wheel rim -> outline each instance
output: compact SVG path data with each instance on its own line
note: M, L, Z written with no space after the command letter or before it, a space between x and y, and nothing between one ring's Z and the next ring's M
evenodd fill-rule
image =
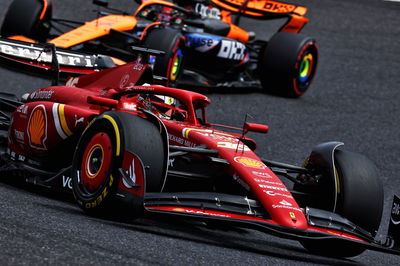
M295 68L295 74L293 77L293 86L295 94L299 96L303 94L307 89L311 83L314 76L317 64L318 57L318 53L316 45L312 42L308 42L303 48L299 54Z
M86 146L82 157L81 168L80 172L82 180L82 184L85 189L90 193L94 192L101 188L105 180L107 179L112 160L112 143L110 137L105 133L101 132L94 135Z
M180 72L183 56L183 54L181 49L178 49L174 55L172 62L170 76L170 80L175 82L178 77Z
M306 52L301 61L298 76L298 82L299 80L300 84L304 84L308 82L312 76L313 69L314 65L314 59L313 54L309 51L307 52Z

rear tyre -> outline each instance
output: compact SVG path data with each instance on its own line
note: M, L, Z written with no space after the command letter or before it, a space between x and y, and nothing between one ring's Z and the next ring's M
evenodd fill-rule
M318 48L316 42L313 38L308 37L301 34L296 34L288 32L277 32L271 39L265 48L261 53L258 67L260 80L263 88L270 93L281 95L287 97L299 97L304 94L310 85L314 77L318 61Z
M140 158L145 168L146 185L146 191L160 191L164 181L164 168L166 164L163 141L158 128L149 121L134 115L118 112L107 112L97 118L87 128L82 135L77 146L74 156L72 168L72 185L75 198L80 207L86 212L93 215L116 215L138 216L143 208L142 203L142 198L133 197L132 201L121 204L121 200L116 197L116 193L121 182L121 175L119 170L122 166L124 152L130 152Z
M367 231L373 236L375 236L381 221L383 206L383 187L379 177L379 173L374 163L364 156L356 153L342 150L336 150L334 156L337 175L336 177L338 189L337 190L337 197L336 208L332 211L341 215ZM355 246L350 243L338 240L322 240L317 241L309 240L302 240L301 243L305 248L314 253L334 257L352 257L360 254L367 248ZM329 195L330 191L326 191L325 195Z
M52 16L52 5L50 0L14 0L9 7L4 20L1 30L2 37L7 37L17 35L21 35L43 42L47 39L50 29L49 23Z
M166 77L168 81L167 85L174 86L178 81L183 71L185 48L185 41L183 35L177 30L169 28L156 28L147 33L143 44L148 48L159 50L166 53L162 56L158 56L156 59L153 70L155 75Z

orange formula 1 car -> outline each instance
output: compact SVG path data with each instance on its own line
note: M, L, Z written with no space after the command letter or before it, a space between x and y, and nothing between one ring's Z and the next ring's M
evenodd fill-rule
M4 39L0 39L0 57L48 69L52 57L39 52L42 43L54 44L59 52L60 71L80 74L125 63L133 60L131 45L141 45L166 52L164 56L155 61L155 56L151 61L156 75L166 78L172 84L191 86L260 87L270 92L292 97L301 96L308 88L314 76L318 59L318 49L315 39L303 35L299 33L308 21L304 16L308 9L296 5L264 0L260 1L238 0L199 0L170 2L158 0L137 1L140 5L132 15L109 7L107 0L94 0L93 3L106 8L107 12L99 12L98 18L92 21L83 23L52 17L53 2L49 0L14 0L8 10L1 29L1 34ZM243 16L261 20L287 18L286 22L269 41L255 40L255 33L244 30L237 25ZM104 54L111 57L93 57L94 54ZM84 52L91 55L84 55L76 52ZM66 26L71 28L63 30Z

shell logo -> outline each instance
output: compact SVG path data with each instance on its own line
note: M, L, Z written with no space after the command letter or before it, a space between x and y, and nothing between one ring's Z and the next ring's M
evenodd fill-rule
M32 148L41 149L46 149L45 142L47 138L47 118L44 105L38 105L33 109L28 122L28 126L27 131L29 138L29 143Z
M253 168L261 169L265 169L267 167L263 163L257 160L251 158L245 157L235 157L234 160L239 163L245 166Z

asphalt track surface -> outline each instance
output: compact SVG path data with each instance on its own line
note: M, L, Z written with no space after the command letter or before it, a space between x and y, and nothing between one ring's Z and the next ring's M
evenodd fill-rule
M213 92L207 94L214 102L208 109L209 117L213 122L241 126L246 112L254 116L252 121L270 125L269 135L251 135L258 143L258 153L264 157L299 165L317 143L332 140L344 141L346 149L364 154L377 163L385 191L385 209L378 237L383 237L387 229L391 200L394 193L400 194L399 160L400 140L399 136L400 42L400 5L379 0L309 0L300 2L308 7L311 21L302 32L318 38L320 49L320 62L317 75L310 90L300 99L287 99L251 91ZM400 263L400 257L371 251L349 260L335 259L311 255L296 242L273 237L256 231L226 227L222 228L206 227L202 224L150 217L141 218L131 224L88 217L72 202L31 190L0 183L0 261L2 265L62 265L66 264L89 265L210 265L292 265L315 264L340 265L395 265ZM18 95L49 84L49 81L0 68L0 91L12 92ZM83 20L95 17L94 8L88 1L56 1L55 16ZM257 32L259 38L269 38L277 23L261 23L245 20L243 27ZM133 1L121 0L112 5L131 11ZM0 22L4 16L5 11L11 0L0 0Z

